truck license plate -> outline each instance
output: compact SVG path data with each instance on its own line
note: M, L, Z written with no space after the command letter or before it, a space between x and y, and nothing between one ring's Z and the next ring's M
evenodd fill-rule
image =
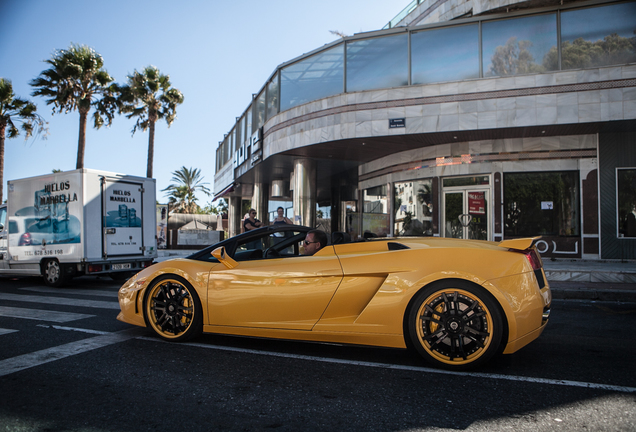
M123 263L121 264L113 264L112 266L112 270L120 270L129 269L131 268L131 264L129 263Z

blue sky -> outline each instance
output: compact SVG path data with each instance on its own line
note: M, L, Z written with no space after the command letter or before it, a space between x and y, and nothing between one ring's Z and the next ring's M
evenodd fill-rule
M319 2L291 0L228 0L192 1L136 0L99 2L90 0L0 0L0 76L11 80L17 96L32 100L38 107L38 111L49 123L49 137L26 141L22 137L6 140L4 182L13 179L50 173L52 169L75 170L79 124L78 112L53 115L43 98L31 96L33 89L28 83L48 67L44 62L57 50L67 48L73 43L88 45L103 56L106 69L117 82L124 83L127 75L152 64L171 77L172 86L182 91L186 99L178 109L178 117L169 129L165 123L158 123L155 140L154 175L157 180L157 195L160 202L166 201L163 189L170 184L171 173L182 166L199 168L212 190L214 175L214 160L216 147L250 103L252 93L257 93L278 65L337 39L329 30L337 30L348 35L380 29L408 4L408 0L323 0ZM148 135L141 130L130 136L134 121L118 115L110 128L87 128L85 167L140 176L146 175ZM199 194L199 205L204 205L212 199Z

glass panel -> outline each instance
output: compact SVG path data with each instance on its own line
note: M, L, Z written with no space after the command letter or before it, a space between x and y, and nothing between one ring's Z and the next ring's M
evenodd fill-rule
M482 27L483 60L484 76L508 76L520 74L539 73L556 70L556 66L551 59L556 51L557 39L556 14L547 14L535 16L490 22L485 22Z
M243 144L244 136L244 116L243 118L242 116L237 125L236 132L236 140L237 148L241 146Z
M628 237L632 238L636 237L636 169L621 169L617 171L617 185L619 229L619 237Z
M463 210L464 192L457 192L455 193L445 193L445 237L456 238L463 238L463 227L460 221L459 216L463 214Z
M246 112L245 116L246 122L246 139L252 138L251 137L252 132L253 134L252 125L252 110L250 106Z
M346 88L348 92L404 86L408 84L408 43L407 34L396 35L350 42L347 45L347 83Z
M561 16L561 31L562 69L575 69L636 62L636 38L634 34L636 19L636 2L563 12Z
M482 185L489 185L489 176L476 176L474 177L445 178L443 180L443 187L467 186Z
M419 236L433 236L432 228L433 214L434 209L433 205L432 180L428 179L426 180L416 180L411 182L395 183L394 188L394 209L395 213L394 224L394 231L396 235Z
M505 228L504 233L506 237L546 235L559 236L575 236L580 234L578 172L547 172L543 173L512 173L504 174L504 208Z
M253 108L253 132L255 131L263 125L265 121L265 91L262 91L255 100L252 106Z
M363 238L382 237L386 237L390 232L388 208L387 190L386 185L365 189L363 195Z
M267 90L267 119L268 119L278 114L278 106L279 96L278 91L279 87L278 74L276 74L272 80L268 83Z
M281 112L293 107L299 105L343 92L344 78L344 43L335 47L288 66L281 70Z
M461 26L425 31L412 34L411 39L412 84L423 84L448 81L456 81L474 78L479 78L479 44L478 23L473 25Z

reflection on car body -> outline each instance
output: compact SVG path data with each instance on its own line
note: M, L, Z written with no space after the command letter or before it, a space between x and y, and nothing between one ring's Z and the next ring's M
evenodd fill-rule
M331 244L311 256L302 256L302 241L309 228L290 225L277 225L262 228L231 238L184 258L161 262L141 271L119 290L121 312L117 319L131 324L148 327L165 340L185 341L203 332L327 342L361 344L400 348L413 347L428 363L451 369L477 368L499 353L513 353L538 337L547 324L552 296L542 268L542 263L531 238L508 240L500 243L439 238L390 238L351 243L346 233L333 233Z

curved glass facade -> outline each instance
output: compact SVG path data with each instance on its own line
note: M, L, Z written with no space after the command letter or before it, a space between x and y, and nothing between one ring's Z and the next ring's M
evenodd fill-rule
M246 120L236 125L217 150L217 171L224 167L238 148L269 119L281 112L309 102L342 93L498 76L511 76L636 62L636 2L630 2L574 9L561 8L550 12L521 15L511 18L472 18L467 21L453 21L444 26L388 30L382 35L349 37L279 68L273 75L240 118Z

